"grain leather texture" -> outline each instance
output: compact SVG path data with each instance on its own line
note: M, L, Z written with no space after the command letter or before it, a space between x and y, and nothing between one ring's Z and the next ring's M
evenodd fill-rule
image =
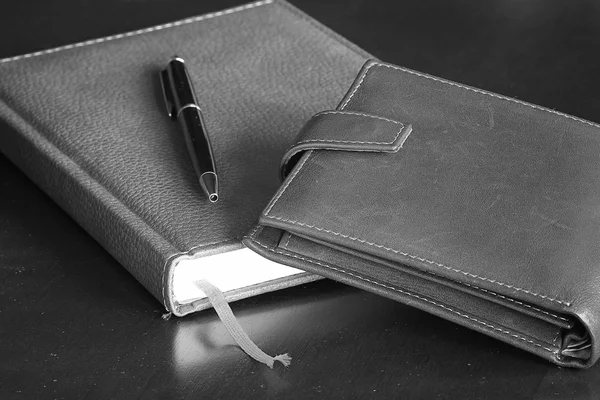
M0 149L74 218L171 311L179 316L208 306L202 301L182 309L172 301L170 290L171 269L179 257L198 257L241 247L242 236L248 232L279 185L279 161L305 121L318 110L334 108L368 55L287 3L269 0L137 31L0 60L0 117L9 127L0 139ZM159 85L159 72L175 54L185 59L202 108L220 176L220 201L213 205L204 198L190 162L181 132L166 116ZM235 294L233 300L312 279L308 277L277 283L276 287L252 288Z
M397 152L311 150L304 154L263 213L260 226L245 242L267 257L405 302L529 351L563 366L589 367L598 359L600 254L600 125L541 107L388 64L372 61L366 64L342 102L339 111L370 114L412 125L412 132ZM333 130L338 140L345 140L344 130Z

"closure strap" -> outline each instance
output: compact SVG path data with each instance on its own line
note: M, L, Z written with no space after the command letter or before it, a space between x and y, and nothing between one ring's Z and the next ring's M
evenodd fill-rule
M283 180L301 157L303 152L309 150L330 150L380 152L397 152L402 146L412 129L411 125L405 125L397 121L370 114L350 111L332 110L318 113L311 118L299 132L296 143L287 151L282 160L280 172Z

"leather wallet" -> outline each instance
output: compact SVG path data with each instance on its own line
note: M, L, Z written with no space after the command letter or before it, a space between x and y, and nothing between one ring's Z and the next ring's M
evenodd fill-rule
M286 152L280 169L286 180L263 212L258 226L245 240L246 245L270 259L343 282L400 301L501 340L563 366L589 368L598 359L600 324L600 131L597 124L528 103L381 62L368 61L337 108L314 115L301 130L295 144Z

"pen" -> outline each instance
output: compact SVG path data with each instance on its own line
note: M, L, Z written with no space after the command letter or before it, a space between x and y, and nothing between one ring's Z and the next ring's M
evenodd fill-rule
M211 203L215 203L218 199L218 179L212 149L207 135L201 110L197 103L193 87L183 59L179 57L174 57L160 75L162 89L169 117L174 121L178 121L183 131L190 158L202 188Z

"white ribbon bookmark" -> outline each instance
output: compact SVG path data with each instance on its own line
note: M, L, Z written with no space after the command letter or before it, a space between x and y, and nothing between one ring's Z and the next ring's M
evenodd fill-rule
M262 351L249 337L245 332L237 320L233 313L222 292L215 286L206 280L202 279L194 283L204 292L222 322L239 347L251 357L257 361L263 363L273 369L274 361L279 361L286 367L291 364L291 357L286 353L272 357Z

